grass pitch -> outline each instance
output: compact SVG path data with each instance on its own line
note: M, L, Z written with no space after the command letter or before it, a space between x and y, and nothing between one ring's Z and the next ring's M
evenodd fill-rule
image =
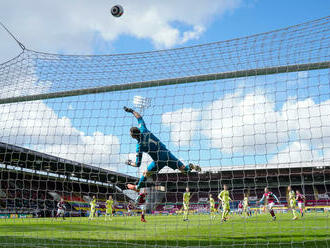
M90 221L86 218L68 218L64 221L60 219L54 220L48 218L40 219L12 219L0 220L0 247L50 247L54 248L75 247L96 247L100 248L107 247L129 248L134 247L234 247L267 247L272 248L297 247L313 247L317 248L330 247L330 228L329 215L313 213L293 222L291 214L277 214L278 220L274 223L268 214L259 215L244 219L239 216L234 216L226 223L220 223L220 215L214 220L210 220L210 215L190 215L190 222L182 222L182 216L146 216L148 223L140 223L140 217L113 217L111 221L105 221L103 216Z

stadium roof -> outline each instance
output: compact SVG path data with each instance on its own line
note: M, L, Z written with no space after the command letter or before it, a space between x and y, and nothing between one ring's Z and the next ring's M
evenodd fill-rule
M169 189L179 189L184 190L189 184L189 187L201 189L209 191L212 189L220 189L222 183L228 184L236 188L243 188L247 187L251 188L255 188L257 185L261 187L267 186L271 187L280 186L308 184L311 185L325 184L330 182L330 161L313 161L315 162L279 164L259 165L233 166L211 167L203 168L202 173L191 172L193 173L183 173L171 170L164 170L163 173L153 176L153 178L156 184L164 186Z
M117 186L124 188L127 182L134 182L138 179L132 176L89 165L73 161L50 155L25 148L1 142L0 143L0 163L11 166L49 173L53 173L70 177L74 177L79 179L96 181L106 183L116 183Z
M218 166L202 167L202 172L215 172L213 173L222 172L238 171L259 170L281 169L300 168L317 168L330 167L330 160L318 160L320 161L305 162L283 163L258 164L254 165L244 165L222 166ZM169 168L165 168L159 173L175 173L177 172Z

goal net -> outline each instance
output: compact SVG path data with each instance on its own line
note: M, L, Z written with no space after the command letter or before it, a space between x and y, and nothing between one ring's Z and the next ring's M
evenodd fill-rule
M329 247L330 169L330 41L329 16L303 24L247 37L184 48L140 53L94 56L81 56L50 54L24 49L21 54L0 66L0 247ZM136 140L130 136L130 127L138 127L141 133ZM128 189L127 184L136 185L140 192ZM145 123L144 128L137 113L141 114ZM137 112L124 111L125 106ZM200 165L202 172L196 171L196 165Z

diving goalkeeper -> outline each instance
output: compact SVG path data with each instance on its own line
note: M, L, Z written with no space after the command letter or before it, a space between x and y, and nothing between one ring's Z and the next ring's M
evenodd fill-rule
M135 167L141 167L142 157L143 153L148 153L153 160L144 172L139 181L137 185L127 184L127 188L138 192L141 188L145 187L145 182L147 178L153 174L151 173L156 173L166 166L172 168L173 170L178 169L182 172L189 172L193 170L200 172L201 170L200 166L192 164L185 165L171 153L161 141L152 133L147 129L144 121L141 115L137 112L130 108L124 107L124 110L129 113L132 113L138 121L139 127L131 127L130 132L131 137L137 140L136 155L136 161L127 160L125 164Z

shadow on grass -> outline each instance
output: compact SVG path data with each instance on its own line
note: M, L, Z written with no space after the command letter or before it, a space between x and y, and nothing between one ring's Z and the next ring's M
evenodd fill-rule
M6 248L11 247L38 248L69 248L73 247L75 248L79 247L84 248L84 247L111 248L119 248L148 247L152 248L189 247L226 248L237 248L241 247L248 248L319 248L325 248L330 247L330 240L300 241L302 242L288 242L278 241L281 243L268 242L265 240L253 240L242 237L242 241L245 238L244 242L232 240L215 240L211 241L201 240L191 240L187 241L181 240L148 240L144 241L138 240L106 240L92 239L88 240L84 239L42 239L22 237L0 236L0 247ZM325 235L319 235L324 238Z
M96 231L101 232L116 231L127 230L125 231L133 230L124 225L114 225L110 226L93 224L83 225L75 225L77 224L72 225L68 224L64 225L44 224L32 225L23 225L19 224L21 225L0 225L0 236L2 232L3 233L14 233L37 232L41 232L46 230L51 232L54 231L71 231L80 232L89 231L87 232Z
M254 235L256 236L249 235L238 237L218 237L225 240L238 241L248 242L251 240L261 240L267 242L274 242L271 240L279 240L279 242L284 242L288 240L292 241L290 242L295 242L295 240L302 240L302 241L307 238L310 240L312 239L319 240L327 240L327 237L330 242L330 236L326 234L318 234L310 236L308 236L301 234L290 234L286 235L284 234L278 235L270 234L268 235ZM196 239L199 236L195 236ZM193 236L188 236L191 237L195 237ZM199 237L202 238L204 237Z

